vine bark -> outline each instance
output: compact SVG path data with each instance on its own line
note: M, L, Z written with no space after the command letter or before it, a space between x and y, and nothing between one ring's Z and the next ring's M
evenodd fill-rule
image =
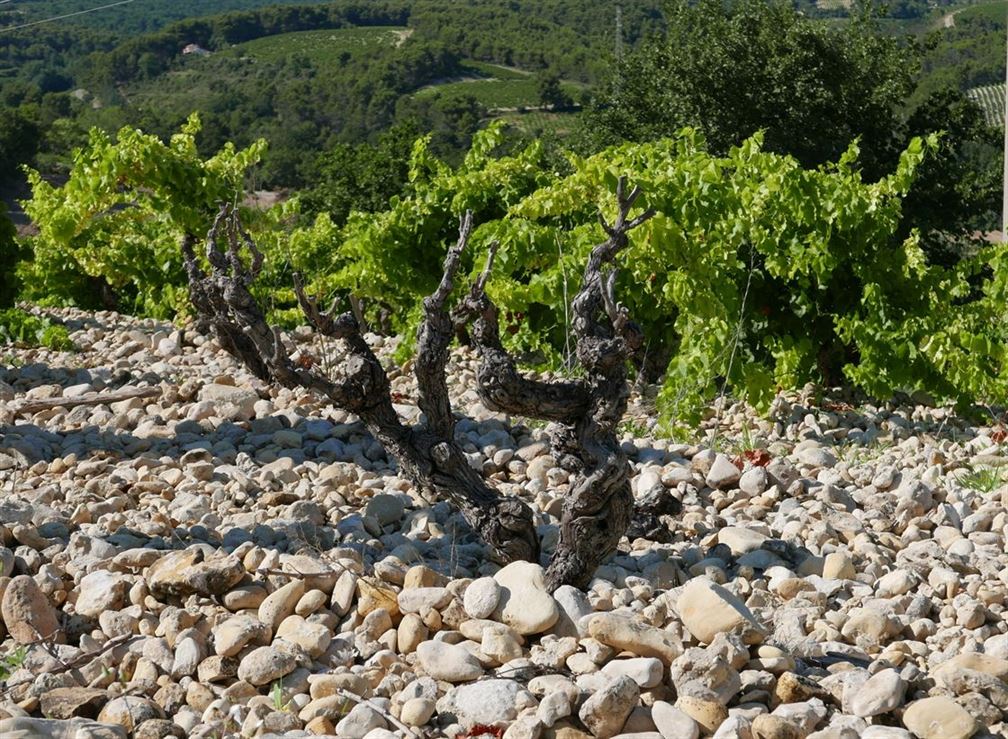
M625 412L629 395L628 364L644 344L642 332L615 298L615 257L628 245L628 233L655 215L650 209L632 218L630 214L641 193L638 187L627 193L625 177L617 182L618 213L612 225L599 218L608 239L592 248L579 291L572 302L572 325L576 341L576 356L585 374L584 379L546 382L525 378L501 342L497 309L485 291L496 248L492 246L485 270L456 309L456 322L471 324L470 336L482 359L477 376L479 396L490 409L553 421L550 431L553 450L559 464L577 475L563 505L558 546L547 570L547 586L552 590L565 583L585 588L598 565L613 552L635 516L629 462L617 438L617 428ZM659 504L638 513L635 529L656 529L656 517L675 508L670 495L664 495Z
M538 560L540 552L532 510L518 498L498 495L470 465L455 438L455 420L448 393L446 372L450 343L457 334L468 333L480 356L476 390L490 409L551 421L550 434L557 462L577 475L563 506L558 547L546 572L550 590L564 584L586 587L600 561L614 552L624 533L652 534L662 528L659 516L676 511L675 500L667 493L649 497L645 506L634 511L628 460L617 438L617 428L626 409L628 394L628 362L642 346L642 333L615 298L615 259L628 242L628 233L653 215L651 209L630 217L640 188L627 192L623 177L617 185L618 214L612 225L599 218L608 238L592 250L572 308L577 358L584 371L584 378L548 382L524 376L501 342L496 308L485 292L497 246L492 246L483 273L450 312L448 305L463 253L472 231L472 215L467 212L461 221L458 240L447 252L441 283L424 301L414 369L423 424L405 426L393 407L389 377L363 337L358 312L321 311L315 298L306 295L300 275L294 274L295 293L308 322L318 333L343 341L347 358L329 375L293 362L277 328L270 327L249 288L261 270L263 258L230 205L222 208L208 235L205 249L209 272L198 263L192 238L182 242L190 295L201 326L212 331L222 347L242 361L259 379L315 392L360 418L371 433L398 462L402 473L427 494L443 497L458 508L498 561Z

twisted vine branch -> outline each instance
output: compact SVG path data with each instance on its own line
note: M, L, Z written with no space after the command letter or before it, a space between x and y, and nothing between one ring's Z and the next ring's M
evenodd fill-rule
M328 398L334 405L356 414L379 442L398 462L401 470L420 490L447 498L461 512L499 560L506 562L522 559L538 561L539 549L531 509L516 498L499 496L470 465L453 437L454 424L444 376L453 325L444 305L452 288L451 280L471 230L471 216L464 219L457 244L447 254L443 283L424 303L425 312L418 343L416 374L420 392L420 406L428 418L424 426L406 427L392 406L390 382L384 369L364 339L353 312L320 311L316 300L306 294L300 275L295 275L294 288L300 305L311 326L322 334L345 342L347 357L331 376L297 366L290 357L277 328L270 327L249 288L261 269L262 258L231 206L224 206L207 236L206 252L209 274L198 264L191 239L182 243L191 300L203 325L212 327L222 347L243 362L258 378L288 387L303 387ZM247 266L240 255L244 246L252 257ZM218 245L221 238L227 239L227 252Z
M578 474L563 506L559 544L546 573L550 590L562 584L587 585L600 561L613 552L633 521L631 532L651 534L660 529L659 515L676 511L671 495L653 495L635 512L630 486L629 463L615 435L628 399L627 364L642 346L642 332L615 297L615 259L628 243L628 233L655 215L651 209L630 217L641 190L626 191L625 177L617 185L618 214L611 225L600 217L607 239L593 248L572 308L577 358L586 373L582 380L544 381L524 376L501 342L497 309L485 291L497 247L491 244L485 269L450 313L448 306L460 262L473 228L471 212L462 219L457 243L447 251L440 285L425 299L414 367L424 424L406 427L393 408L388 375L364 339L355 312L321 311L315 298L307 295L300 275L294 274L295 294L310 325L321 334L343 341L348 355L331 377L293 363L278 330L269 326L249 288L261 269L263 258L230 206L223 207L208 235L206 249L209 274L199 265L191 238L182 243L191 299L204 326L212 327L222 347L240 359L257 377L289 387L303 387L327 397L333 404L359 416L373 436L396 458L403 473L422 491L446 498L457 507L500 561L539 560L539 545L530 508L516 497L500 497L470 465L454 437L455 423L445 378L450 344L457 332L467 329L481 359L477 374L478 392L488 408L551 421L554 452L561 464ZM241 257L243 247L251 257L247 265ZM223 237L227 242L226 252L218 243Z
M546 382L525 378L501 343L497 309L484 290L493 262L495 247L491 248L486 268L456 309L456 322L471 323L470 335L482 359L477 375L481 399L494 410L553 421L552 442L556 459L579 475L563 505L559 544L547 571L547 584L552 590L562 584L587 585L600 561L613 552L633 519L639 533L652 533L661 528L657 516L675 511L675 501L668 494L655 497L635 513L630 484L629 463L615 435L628 400L627 363L641 348L644 335L615 297L615 257L628 245L628 233L655 215L650 208L631 218L631 212L642 191L638 188L626 193L626 178L620 178L617 187L618 214L611 225L599 216L608 239L593 248L572 308L577 359L586 373L582 380Z

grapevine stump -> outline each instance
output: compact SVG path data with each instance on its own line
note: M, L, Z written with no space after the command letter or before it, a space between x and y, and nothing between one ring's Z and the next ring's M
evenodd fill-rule
M498 561L539 560L540 550L532 510L517 497L499 495L469 464L455 437L455 419L447 392L446 371L450 343L457 333L468 333L480 356L477 392L491 409L550 421L551 444L559 464L577 475L563 506L559 543L546 572L550 590L564 584L585 587L600 562L614 551L633 519L635 531L660 530L659 515L676 511L670 494L652 499L634 512L629 463L615 432L626 409L628 361L642 345L641 331L614 297L615 259L628 242L627 234L653 215L651 210L630 217L641 190L627 191L623 177L617 184L618 215L612 224L601 221L608 238L590 252L581 287L572 304L577 359L584 370L584 378L549 383L522 375L501 341L496 308L485 292L497 247L491 246L485 270L451 311L448 306L461 259L473 228L471 212L463 216L457 242L448 250L439 287L424 300L414 368L423 423L407 426L393 408L389 377L363 337L358 311L322 311L295 274L295 294L313 330L343 342L347 351L345 360L329 373L294 363L277 329L269 325L250 288L262 268L263 256L240 223L234 207L224 205L208 234L205 252L209 272L201 266L190 238L182 244L191 300L203 329L212 331L221 345L261 380L311 390L360 418L370 432L398 462L401 472L426 495L443 497L458 508Z

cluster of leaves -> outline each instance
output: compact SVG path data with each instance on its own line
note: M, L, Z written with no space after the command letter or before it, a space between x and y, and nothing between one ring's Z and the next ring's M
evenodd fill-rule
M168 143L134 129L122 129L115 140L96 129L91 131L89 145L76 153L66 184L56 187L35 171L28 171L33 195L24 208L39 230L29 241L33 257L19 266L25 298L43 303L74 304L84 307L111 307L163 318L183 308L186 302L180 244L184 236L200 237L207 232L221 202L241 202L246 170L260 158L266 143L260 140L242 151L229 144L211 158L201 158L194 141L201 122L195 114Z
M307 275L313 293L353 295L364 303L368 319L385 330L411 334L417 325L421 298L438 284L445 245L453 240L461 213L471 209L478 225L464 267L474 274L483 267L481 248L496 240L500 246L488 290L500 309L509 347L534 362L563 366L569 347L569 305L591 246L605 238L595 216L600 210L611 217L616 177L627 174L658 214L632 235L617 290L648 338L648 361L664 378L660 399L666 423L695 423L706 400L726 387L765 408L779 387L797 387L808 381L849 382L880 398L901 390L922 390L956 402L1001 401L1008 397L1003 306L1008 298L1008 248L991 245L948 267L928 259L916 233L901 235L902 201L937 144L937 136L913 139L892 173L870 183L861 174L855 143L833 164L806 169L793 157L766 151L760 134L718 156L693 129L654 142L621 144L588 157L570 156L562 175L537 143L509 152L502 123L478 133L462 162L454 167L437 158L425 137L412 147L405 188L377 213L352 212L344 226L323 211L312 222L294 227L298 200L247 217L268 265L259 287L273 316L289 323L299 318L289 280L293 267ZM240 152L229 146L205 161L195 150L195 118L167 144L134 130L123 130L116 142L95 131L89 147L77 154L69 182L57 189L33 174L34 197L25 207L39 227L32 260L20 268L33 298L67 298L92 279L111 287L134 311L163 316L181 308L186 300L178 250L182 236L204 234L220 203L240 200L243 174L261 153L261 143Z
M624 173L644 189L646 201L659 214L633 235L619 284L620 297L643 326L665 377L661 399L667 421L695 422L705 400L726 385L758 406L766 407L779 387L796 387L808 381L849 382L880 398L901 390L921 390L963 403L977 399L1004 400L1008 386L1004 363L1005 331L998 309L1008 291L1008 250L993 246L949 268L928 261L915 234L900 236L901 204L926 158L937 148L937 137L912 140L893 173L873 182L863 181L855 144L835 164L806 170L794 158L765 151L759 134L721 156L710 154L699 134L688 130L676 137L643 144L623 144L587 158L571 157L572 173L562 177L546 169L538 145L507 156L494 156L503 134L494 126L479 134L463 163L454 169L433 158L421 140L412 157L409 194L392 200L390 209L374 215L352 214L346 226L321 245L306 237L291 255L295 265L316 276L314 287L322 292L348 291L364 299L373 312L392 315L392 329L410 330L421 298L437 282L440 258L464 209L476 212L475 244L500 243L490 293L502 310L511 348L541 360L561 364L568 331L566 316L589 248L604 237L594 216L611 209L614 179ZM469 254L471 269L480 269L480 254Z
M65 327L43 316L38 316L18 308L0 309L0 342L37 346L42 346L55 351L70 351L74 349L74 345Z

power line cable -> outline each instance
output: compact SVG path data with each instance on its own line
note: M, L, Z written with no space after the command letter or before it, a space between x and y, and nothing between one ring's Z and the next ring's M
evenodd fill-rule
M99 6L70 13L38 20L18 25L0 28L0 33L21 29L85 14L114 7L134 2L137 0L119 0L116 2L110 3Z

